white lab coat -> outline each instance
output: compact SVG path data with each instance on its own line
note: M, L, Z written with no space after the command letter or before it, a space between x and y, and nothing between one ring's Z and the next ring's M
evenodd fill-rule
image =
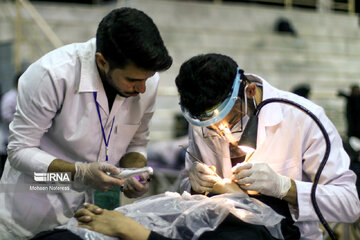
M16 236L30 236L40 231L59 225L64 224L85 201L91 201L92 192L74 191L62 193L39 193L35 191L18 191L22 186L29 188L29 184L34 184L33 172L46 172L50 163L55 159L60 159L73 163L77 161L84 162L105 161L105 146L93 93L96 92L106 136L108 136L113 118L115 119L109 145L109 163L117 165L121 157L128 152L139 152L145 154L149 136L149 123L153 114L159 77L157 73L146 81L146 92L135 97L124 98L117 95L110 113L107 99L95 62L95 38L87 42L71 44L50 52L30 66L20 79L18 103L14 120L10 126L10 135L8 149L8 159L1 182L2 187L16 186L14 191L1 191L0 198L0 236L2 236L1 227L5 231L13 231Z
M321 232L318 226L318 219L311 202L310 195L313 179L325 152L325 141L319 128L311 118L299 109L290 105L281 103L270 103L262 108L259 117L257 148L249 162L258 163L263 162L268 163L270 167L280 174L294 179L297 187L298 205L297 210L289 205L293 217L300 230L302 239L321 239ZM360 206L355 184L356 176L349 168L350 160L343 148L341 139L335 127L327 117L323 109L310 101L294 94L276 89L260 77L255 75L247 76L263 83L263 100L276 97L285 98L296 102L313 112L320 120L329 134L331 145L331 151L326 165L322 173L316 193L317 202L327 222L354 222L360 215ZM229 158L228 145L224 143L223 149L215 149L222 154L215 154L203 141L196 132L192 130L189 137L189 151L207 164L216 166L217 172L221 177L231 177L231 162ZM181 181L181 190L190 190L190 185L188 177L188 171L194 161L187 153L185 170Z

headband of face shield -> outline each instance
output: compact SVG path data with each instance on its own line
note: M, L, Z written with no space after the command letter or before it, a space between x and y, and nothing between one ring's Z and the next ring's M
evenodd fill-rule
M238 99L238 95L240 87L240 85L242 81L240 78L240 70L241 69L237 68L236 74L232 88L232 92L230 96L227 98L220 104L214 108L208 111L207 111L200 116L196 118L191 115L188 111L181 106L181 109L184 116L193 126L206 127L210 126L219 122L227 116L234 106L237 99Z

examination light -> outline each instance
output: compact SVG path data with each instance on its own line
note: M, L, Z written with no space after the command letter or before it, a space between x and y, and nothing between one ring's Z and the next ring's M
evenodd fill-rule
M287 99L279 98L271 98L263 101L258 105L253 116L251 116L245 128L242 136L238 144L239 148L242 148L242 146L246 146L251 148L256 149L257 133L258 121L258 117L259 113L263 106L270 103L275 102L279 102L288 104L296 107L304 112L313 119L320 129L324 137L326 145L325 153L317 171L314 179L311 191L311 200L315 211L320 221L328 233L332 240L337 240L333 232L323 216L318 206L315 195L317 186L323 169L328 159L330 151L330 140L325 128L318 118L309 110L303 106L297 103Z

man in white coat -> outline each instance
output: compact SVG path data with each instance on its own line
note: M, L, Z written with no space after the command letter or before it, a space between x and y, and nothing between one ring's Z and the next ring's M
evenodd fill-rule
M14 119L10 126L10 133L8 149L8 158L1 181L0 206L0 239L27 238L37 233L65 223L85 201L91 202L93 188L103 192L115 186L124 185L124 193L129 197L139 197L148 190L148 184L133 177L125 180L112 177L108 174L118 174L120 162L126 155L128 163L142 161L146 158L146 148L149 138L149 123L153 115L159 76L157 72L166 70L171 66L172 61L155 24L146 14L138 10L129 8L120 8L112 11L100 22L95 38L86 42L67 45L48 53L30 66L19 80L17 108ZM38 173L57 172L70 172L73 179L70 191L60 191L53 193L49 191L41 192L29 190L29 186L34 183L34 172Z
M181 66L176 82L180 96L180 104L184 115L191 124L192 129L189 133L189 144L184 171L181 181L181 190L196 193L209 193L219 176L230 179L254 197L264 196L284 201L290 217L298 228L302 239L321 239L322 233L318 225L319 220L311 200L311 190L315 175L325 153L325 141L322 133L315 121L302 111L291 105L277 102L265 105L259 113L257 131L256 150L250 155L240 148L239 141L249 119L255 112L257 105L270 98L281 98L293 101L308 109L318 118L325 128L329 137L331 147L328 160L320 176L316 194L317 203L324 218L330 222L354 222L360 215L360 204L355 185L356 175L349 168L350 160L343 147L341 139L335 127L327 117L323 109L312 102L294 94L276 89L261 77L251 74L245 74L230 57L218 54L207 54L193 57Z

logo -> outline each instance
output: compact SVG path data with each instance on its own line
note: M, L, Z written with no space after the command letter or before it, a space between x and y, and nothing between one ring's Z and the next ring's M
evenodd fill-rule
M34 180L37 182L70 182L71 177L71 173L69 172L60 172L42 173L38 173L34 172Z

